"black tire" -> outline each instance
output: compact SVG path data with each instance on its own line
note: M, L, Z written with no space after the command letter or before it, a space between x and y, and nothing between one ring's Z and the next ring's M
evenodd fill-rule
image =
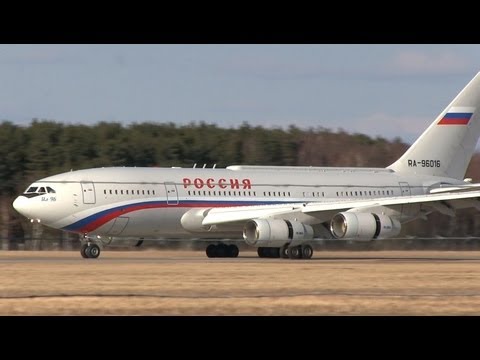
M289 257L288 254L288 245L286 245L282 246L279 250L279 252L280 258L284 258L284 259Z
M238 247L236 245L232 244L230 244L229 246L228 244L227 250L228 256L234 258L238 257L239 251Z
M88 245L87 244L83 244L80 249L80 253L83 258L88 258L88 254L87 256L86 251L88 247Z
M212 258L216 257L216 245L212 244L209 244L206 249L206 253L207 257Z
M301 257L301 250L300 246L295 246L293 247L289 247L288 252L289 258L292 259L300 259Z
M304 259L311 259L313 255L313 250L312 246L308 245L305 245L301 247L301 252L303 260Z
M219 257L223 258L228 256L228 246L222 243L217 245L216 246L216 256Z
M101 252L99 245L93 244L91 245L90 246L88 252L87 252L90 258L98 258Z
M280 248L270 248L270 252L271 258L280 258Z
M266 256L265 252L265 248L261 247L260 246L257 250L257 253L260 258L262 258L266 257L265 254Z

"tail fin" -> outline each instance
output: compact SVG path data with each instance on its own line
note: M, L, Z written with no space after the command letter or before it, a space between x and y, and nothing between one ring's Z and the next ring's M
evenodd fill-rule
M442 176L459 179L463 179L468 165L475 149L476 144L480 134L480 71L465 87L405 153L402 157L388 167L397 172L437 176Z

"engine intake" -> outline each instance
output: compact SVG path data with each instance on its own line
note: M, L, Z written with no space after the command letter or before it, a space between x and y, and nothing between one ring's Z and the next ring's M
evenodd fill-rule
M371 213L364 213L342 212L335 215L332 219L330 225L330 230L334 237L338 239L368 240L389 238L398 235L401 229L401 224L396 220L388 216Z
M243 237L247 244L257 247L280 247L289 243L303 243L304 241L313 239L314 232L312 227L296 221L292 221L277 219L255 219L247 222L244 227L243 232Z

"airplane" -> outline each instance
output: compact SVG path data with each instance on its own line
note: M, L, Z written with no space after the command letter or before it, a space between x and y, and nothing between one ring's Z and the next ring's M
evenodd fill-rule
M195 238L213 240L206 248L207 257L237 257L239 253L238 245L227 245L222 239L243 238L247 244L257 249L258 256L264 258L310 259L313 255L313 244L320 239L340 239L356 241L369 241L394 237L400 233L402 224L420 218L426 220L429 214L436 211L451 216L455 216L455 210L472 207L480 210L480 185L463 178L480 134L480 87L480 71L464 88L398 160L384 168L315 167L231 165L224 168L165 168L117 167L97 168L72 171L44 178L34 182L13 202L13 207L25 217L50 227L83 235L80 254L85 258L98 258L102 247L116 244L123 238L133 238L137 246L145 239L178 238Z

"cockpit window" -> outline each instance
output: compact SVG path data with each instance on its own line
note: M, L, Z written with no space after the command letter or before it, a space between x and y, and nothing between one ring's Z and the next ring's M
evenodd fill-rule
M28 194L39 194L52 193L56 193L56 191L52 188L48 186L45 187L31 186L23 193Z

